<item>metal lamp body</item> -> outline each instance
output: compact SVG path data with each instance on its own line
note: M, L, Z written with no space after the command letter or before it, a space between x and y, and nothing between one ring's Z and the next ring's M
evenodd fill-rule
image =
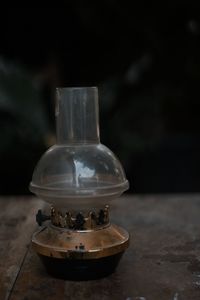
M57 90L56 118L57 122L57 144L50 148L41 158L34 171L30 187L31 191L51 205L51 211L47 217L39 210L36 217L38 224L43 226L32 236L32 245L44 263L48 272L53 276L75 280L83 280L99 278L108 275L114 271L122 255L128 246L129 242L129 234L122 228L110 223L109 216L109 206L112 206L112 201L121 195L128 187L128 182L120 162L109 149L100 143L98 123L98 94L96 88L63 88Z

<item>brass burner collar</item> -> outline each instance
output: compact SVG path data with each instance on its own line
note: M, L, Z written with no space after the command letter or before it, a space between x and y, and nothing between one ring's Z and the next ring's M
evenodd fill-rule
M79 212L75 214L73 213L68 211L64 213L58 210L52 206L51 209L51 216L50 218L53 225L58 227L71 229L74 230L85 230L96 229L100 228L105 227L105 225L109 224L109 207L107 204L102 210L101 208L98 212L92 211L87 212L89 213L84 214L81 212Z

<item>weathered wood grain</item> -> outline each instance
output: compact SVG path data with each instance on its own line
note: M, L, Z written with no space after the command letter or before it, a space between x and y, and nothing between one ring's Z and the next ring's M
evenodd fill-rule
M21 266L29 247L30 243L31 236L36 226L35 221L35 214L39 206L43 206L43 203L41 201L31 198L20 197L10 198L0 198L0 299L8 299L19 272Z
M99 280L80 282L66 281L55 279L47 275L40 261L34 252L30 249L25 259L22 267L11 294L10 300L38 300L42 298L50 300L78 299L106 300L110 299L121 300L188 300L200 300L200 195L192 195L160 196L141 196L127 197L113 202L112 217L113 221L127 228L131 234L131 245L121 261L120 265L115 273L109 277Z

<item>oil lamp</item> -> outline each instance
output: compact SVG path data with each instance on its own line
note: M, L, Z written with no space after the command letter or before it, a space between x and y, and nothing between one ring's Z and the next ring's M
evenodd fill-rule
M44 214L40 209L35 217L41 228L32 236L32 243L33 247L42 260L48 272L54 276L69 279L81 280L99 278L107 275L113 272L129 243L129 235L127 231L109 221L109 207L112 207L112 202L124 192L129 186L123 169L118 159L107 147L100 143L99 132L98 99L98 91L96 87L76 87L72 88L56 88L56 103L55 114L56 118L57 140L56 144L47 150L39 161L34 171L30 186L30 190L50 205L49 215Z

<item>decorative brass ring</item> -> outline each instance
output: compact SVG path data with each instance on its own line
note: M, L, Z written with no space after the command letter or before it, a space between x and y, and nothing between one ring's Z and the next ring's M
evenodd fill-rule
M71 229L76 230L85 230L99 228L103 227L107 224L109 224L109 206L107 205L103 208L105 209L100 209L98 212L94 211L90 211L86 214L84 215L83 213L79 212L74 215L70 212L68 211L64 213L56 209L52 206L51 209L51 217L50 217L52 224L58 227Z

